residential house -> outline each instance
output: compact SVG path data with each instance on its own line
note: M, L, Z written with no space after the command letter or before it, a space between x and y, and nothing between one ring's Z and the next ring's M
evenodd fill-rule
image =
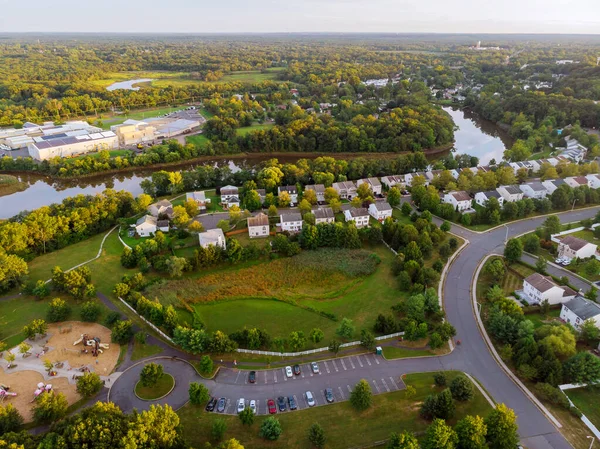
M351 200L357 195L356 186L352 181L345 181L343 182L339 182L333 183L332 187L337 191L340 198L344 199Z
M584 322L591 319L597 327L600 328L600 305L594 302L588 300L580 296L576 296L576 297L563 304L560 314L560 318L565 322L570 324L578 330Z
M578 141L570 136L567 136L565 139L567 145L560 154L559 156L567 158L577 163L581 162L585 157L587 153L587 148L579 143Z
M549 193L547 188L540 182L531 182L529 183L520 185L519 187L524 194L525 197L529 198L542 199L546 197Z
M292 212L293 213L280 214L280 225L282 231L287 231L292 233L301 232L303 225L302 217L300 213Z
M565 181L570 187L575 188L583 186L588 186L588 179L584 176L578 176L574 177L569 177L565 178Z
M377 220L383 222L387 218L392 216L392 208L390 204L386 201L378 201L370 204L368 210L369 214Z
M195 192L187 192L186 195L186 201L192 200L196 202L200 211L205 211L206 209L206 204L211 202L211 198L207 199L204 191L199 191Z
M540 304L546 300L552 305L563 303L572 299L576 296L576 292L570 288L565 286L560 286L554 282L550 276L544 276L538 273L534 273L524 279L522 292L527 302L535 304Z
M165 233L169 232L170 228L170 223L168 219L163 219L161 220L157 219L157 230L162 232Z
M561 239L558 245L558 257L561 258L571 259L580 258L580 259L595 256L597 249L597 245L591 243L579 238L569 235L567 235Z
M266 197L266 190L264 189L256 189L254 190L258 193L260 200L260 201L262 205L265 201Z
M500 206L502 207L504 203L504 198L500 194L500 193L495 190L490 190L492 191L480 192L476 193L474 198L476 203L477 204L483 207L486 207L486 203L492 198L496 198Z
M541 164L545 161L541 160L531 160L527 162L531 165L531 170L535 173L539 171L541 167Z
M467 191L454 191L445 194L443 198L444 203L452 204L455 209L460 212L472 209L472 199Z
M355 224L356 228L362 228L368 226L370 217L368 210L365 208L356 208L352 207L344 211L345 220L348 222L353 221Z
M263 237L268 237L270 228L268 216L263 213L259 213L255 216L247 218L248 232L250 238Z
M294 206L298 204L298 190L296 186L294 185L289 185L287 186L279 186L278 189L278 195L285 191L289 194L291 201L291 206Z
M160 216L167 216L170 220L173 216L173 207L171 202L165 199L164 199L150 205L147 210L153 217L157 218Z
M409 173L405 175L405 182L406 186L412 186L412 182L416 176L418 176L422 177L425 181L424 185L428 185L429 183L428 179L425 172L416 172L412 173Z
M204 232L199 233L199 243L202 248L206 248L210 246L216 246L221 247L224 251L226 248L226 241L225 236L222 229L218 228L214 228Z
M231 206L235 205L239 207L240 203L239 196L239 191L238 187L229 185L221 187L220 191L221 197L221 203L227 208L231 207Z
M563 179L557 179L555 180L547 180L542 182L542 183L546 188L548 190L549 194L551 194L561 185L566 183Z
M312 210L315 217L315 224L326 223L335 223L335 215L331 207L320 207Z
M318 184L314 185L306 185L305 187L305 191L311 190L315 191L317 199L317 201L321 203L325 202L324 191L325 193L325 186L322 184Z
M378 178L373 177L369 177L371 178L359 179L357 182L357 187L364 183L368 184L370 187L374 195L381 195L382 187L381 183Z
M587 178L589 187L593 189L597 189L600 188L600 175L596 174L590 174L585 177Z
M392 175L390 176L385 176L381 178L381 183L387 187L388 189L392 187L396 186L401 189L403 189L405 185L404 176L402 175Z
M514 185L507 185L505 186L501 186L496 189L504 199L505 202L515 202L523 199L524 194L518 186Z
M136 222L135 226L135 230L138 236L143 237L148 237L155 234L157 231L157 218L151 215L144 215L143 217L139 218Z

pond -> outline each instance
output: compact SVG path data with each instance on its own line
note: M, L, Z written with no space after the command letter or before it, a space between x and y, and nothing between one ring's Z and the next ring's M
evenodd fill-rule
M140 89L140 87L134 87L135 84L143 83L153 81L153 79L147 79L138 79L130 80L126 81L116 82L110 85L106 89L109 91L113 91L119 89L132 90L136 91Z
M507 132L499 127L494 123L484 119L472 112L444 106L443 110L447 112L452 118L458 129L455 133L455 142L454 147L457 154L467 154L478 157L482 165L488 164L492 158L499 162L503 159L503 154L506 148L511 147L514 141Z

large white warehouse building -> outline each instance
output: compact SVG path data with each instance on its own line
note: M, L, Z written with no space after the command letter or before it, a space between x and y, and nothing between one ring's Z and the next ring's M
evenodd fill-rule
M75 132L33 138L33 142L27 145L30 156L37 160L46 160L55 157L72 157L91 152L114 149L119 148L119 140L116 134L110 130L91 134Z

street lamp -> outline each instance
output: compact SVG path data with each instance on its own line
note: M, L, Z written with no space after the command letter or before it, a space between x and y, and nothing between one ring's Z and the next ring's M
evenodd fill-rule
M588 440L589 439L591 438L591 442L589 448L590 449L591 449L594 443L595 439L595 437L591 436L587 436Z

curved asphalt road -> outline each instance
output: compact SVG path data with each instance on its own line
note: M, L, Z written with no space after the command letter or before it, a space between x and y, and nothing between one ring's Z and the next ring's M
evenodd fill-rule
M368 379L375 393L384 393L405 388L400 376L409 373L449 370L461 370L475 377L498 403L504 403L516 411L522 443L530 449L567 449L572 447L540 410L508 376L496 362L483 339L472 308L471 289L472 278L481 260L490 253L502 253L505 239L530 231L541 225L546 217L540 217L509 224L481 235L456 226L452 231L470 242L455 259L448 271L444 283L443 300L447 318L457 329L457 338L463 343L446 356L403 359L388 361L373 354L354 356L319 362L320 374L313 374L307 364L302 365L302 374L288 379L282 368L258 371L256 383L248 384L246 371L221 369L215 380L205 380L199 377L191 366L184 362L169 358L158 360L168 372L176 377L176 388L168 397L153 403L168 403L176 409L186 403L189 381L201 382L209 388L213 396L227 398L226 413L235 413L236 401L240 398L256 400L259 414L266 414L266 399L281 396L293 396L301 409L308 406L304 398L305 391L312 391L318 405L325 405L324 388L332 388L336 401L346 400L352 387L361 379ZM136 399L133 390L143 364L139 364L125 371L116 381L110 391L110 399L126 411L147 409L151 403ZM599 208L560 213L561 222L566 223L593 217ZM567 275L574 285L587 288L587 284L563 271L558 275Z

